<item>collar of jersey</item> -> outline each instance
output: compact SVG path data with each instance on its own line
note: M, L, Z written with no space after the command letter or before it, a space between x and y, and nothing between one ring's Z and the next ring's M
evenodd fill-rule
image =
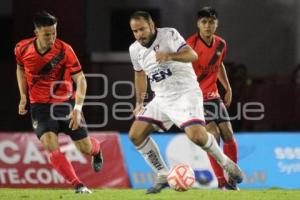
M43 53L40 53L38 50L37 43L37 39L36 37L33 43L34 43L34 48L37 53L41 56L43 56L48 53L51 49L52 48L50 48Z
M213 46L214 40L214 36L210 45L207 44L200 35L200 33L197 34L198 37L197 38L201 40L204 44L206 46L209 48L211 48Z

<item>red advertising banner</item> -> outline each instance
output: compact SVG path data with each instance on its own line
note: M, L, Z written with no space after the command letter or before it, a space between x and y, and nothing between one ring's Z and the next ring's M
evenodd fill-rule
M29 133L0 133L0 187L21 188L31 188L35 187L44 188L60 188L71 187L52 167L49 163L47 153L43 148L40 142L37 138L35 134ZM116 132L104 132L89 134L95 137L100 141L104 159L104 165L102 170L96 174L91 167L91 159L85 156L78 151L69 137L65 135L60 135L59 137L60 149L72 164L78 176L88 187L95 188L101 187L110 188L129 188L130 185L127 171L124 164L124 159L121 150L119 139L119 134Z

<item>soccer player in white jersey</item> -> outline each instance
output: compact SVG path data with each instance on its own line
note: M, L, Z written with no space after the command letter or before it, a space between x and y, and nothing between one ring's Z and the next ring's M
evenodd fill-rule
M214 157L227 173L229 177L238 183L242 181L242 173L238 166L225 155L219 147L213 135L207 132L204 127L205 123L204 119L202 94L198 84L192 67L191 62L197 60L197 55L192 48L187 45L185 41L175 28L156 28L150 14L143 11L135 11L130 18L130 27L136 40L129 48L130 56L135 72L136 106L133 112L137 118L133 123L129 132L129 137L139 152L157 175L157 179L153 187L149 188L146 193L159 193L164 187L168 186L166 177L168 173L168 169L155 142L149 135L151 132L159 130L167 130L174 124L184 130L190 140ZM147 77L149 78L152 90L155 92L155 97L144 107L143 103L147 87Z

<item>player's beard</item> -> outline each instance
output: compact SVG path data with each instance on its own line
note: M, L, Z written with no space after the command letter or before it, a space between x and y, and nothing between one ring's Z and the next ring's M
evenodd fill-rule
M149 48L152 44L156 37L156 32L154 33L151 32L149 36L148 42L147 40L146 43L142 43L142 41L139 43L143 46ZM144 37L143 40L145 40Z

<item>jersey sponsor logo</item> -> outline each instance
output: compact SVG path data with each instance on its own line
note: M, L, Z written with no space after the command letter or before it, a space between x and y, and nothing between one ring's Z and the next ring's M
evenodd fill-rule
M149 76L150 82L159 82L167 78L168 77L172 76L172 73L170 69L164 69L153 73Z

